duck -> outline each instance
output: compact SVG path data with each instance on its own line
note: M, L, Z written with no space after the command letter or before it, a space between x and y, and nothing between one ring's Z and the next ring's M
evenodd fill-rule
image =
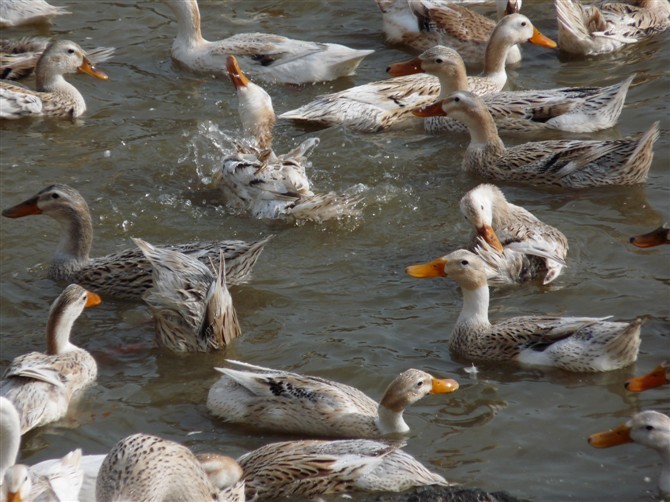
M412 117L413 110L435 102L440 94L440 80L431 75L412 74L399 76L381 81L372 82L334 93L320 96L313 101L296 109L281 113L278 118L326 126L341 125L358 132L377 132L390 129L410 126L423 123ZM489 41L485 61L485 77L482 81L486 92L497 92L502 89L507 79L504 62L504 57L510 47L517 43L529 42L547 47L555 47L555 43L537 30L528 18L520 14L510 14L500 20Z
M314 82L328 81L352 75L363 59L375 51L353 49L342 45L329 43L319 43L296 40L273 34L257 33L240 33L225 39L211 42L204 39L201 33L201 19L197 0L163 0L172 10L177 18L178 30L177 36L172 46L172 58L193 72L220 75L226 75L226 57L231 54L242 60L244 68L255 77L265 81L296 85Z
M642 234L640 234L630 237L629 242L635 246L642 248L654 247L654 246L670 244L670 223L666 222L659 227L649 232Z
M52 39L45 37L28 36L15 39L0 39L0 79L7 80L19 80L33 74L38 60ZM113 55L115 48L111 47L98 47L86 51L86 56L93 66L109 60Z
M429 394L449 393L458 389L458 383L451 379L438 379L423 371L416 369L405 370L389 384L380 402L376 402L357 389L331 380L253 365L235 360L226 361L241 369L215 368L221 375L219 379L210 389L207 402L208 409L216 416L230 423L238 423L265 430L330 437L365 438L376 438L394 434L406 434L410 429L403 418L404 409Z
M96 485L96 502L110 502L120 500L185 500L201 502L215 500L222 501L244 501L244 483L240 466L230 457L212 454L198 458L190 449L176 442L145 433L137 433L120 439L107 455L101 466Z
M248 499L294 497L316 498L321 495L355 491L367 491L400 492L416 486L452 486L440 475L430 471L412 456L402 450L404 442L388 442L366 439L343 439L339 440L304 440L270 443L239 457L237 461L243 470L246 486L246 495Z
M667 363L665 362L659 365L647 374L631 378L626 381L624 385L625 389L632 392L640 392L665 385L670 384L670 370Z
M600 372L616 370L628 366L637 360L640 343L640 331L643 319L626 322L606 321L609 318L536 316L514 317L491 324L488 317L489 293L485 262L475 254L465 249L461 249L427 263L408 266L405 273L416 278L449 277L460 286L463 293L463 306L449 339L449 347L456 355L474 360L489 361L515 361L526 365L558 368L574 372Z
M568 241L564 234L555 227L545 224L524 208L508 202L500 188L491 184L481 184L464 194L460 201L460 211L474 229L471 249L488 265L492 264L493 274L487 275L489 285L514 284L541 277L543 285L549 284L557 278L565 265L568 249ZM489 247L496 249L493 254L488 252Z
M230 293L225 285L225 260L222 254L219 259L218 275L214 275L208 266L193 257L172 249L158 248L141 239L132 239L150 263L152 268L153 285L144 295L144 300L149 306L155 319L156 339L159 346L177 352L205 352L223 349L242 333Z
M662 413L651 410L645 410L635 414L626 423L608 431L589 435L588 442L592 447L601 448L606 448L632 442L637 443L657 451L663 460L658 485L660 491L666 497L670 496L670 417Z
M281 218L302 222L307 221L324 221L329 219L360 216L360 210L356 207L362 200L362 196L356 193L339 195L333 192L318 194L313 193L305 170L312 165L307 159L319 142L317 138L310 138L286 154L277 156L272 149L272 134L275 118L271 97L263 88L250 81L240 68L234 56L229 56L227 61L228 73L238 95L238 109L246 142L235 142L235 153L224 159L222 169L213 178L224 194L228 206L235 210L251 213L254 218L276 219Z
M75 118L81 116L86 110L86 103L80 92L63 78L64 74L79 72L87 74L101 80L107 80L108 76L93 65L81 47L74 42L67 40L58 40L49 44L40 57L35 67L36 83L36 90L34 91L6 81L0 81L0 118L7 119L15 119L41 116L61 118Z
M71 14L64 7L54 6L43 0L3 0L0 4L0 28L4 28L20 26L30 24L50 23L52 17L60 15Z
M462 54L469 64L479 64L483 61L486 45L496 25L494 21L458 3L437 2L433 0L374 0L381 11L385 36L388 43L406 45L416 50L423 51L437 44L447 45ZM500 19L506 15L519 12L522 4L521 0L496 0L497 19ZM515 64L520 62L522 58L519 46L515 45L510 49L506 59L506 64Z
M611 2L601 2L596 5L584 5L576 0L555 0L558 23L558 41L560 50L570 54L586 56L612 53L631 44L635 44L667 29L670 25L670 6L667 0L634 0L625 3Z
M95 381L97 374L97 365L94 358L86 351L74 345L69 340L72 326L85 307L95 306L101 302L100 297L76 284L72 284L65 288L51 306L48 317L46 333L47 349L46 353L32 352L19 356L12 361L0 381L0 395L10 400L21 416L21 435L33 429L63 418L73 397Z
M479 97L467 91L457 91L445 99L413 112L419 117L448 116L464 123L468 128L471 139L462 163L463 169L477 175L497 180L537 185L550 185L575 188L615 185L632 185L645 182L653 157L653 146L659 135L659 121L654 122L649 129L636 139L629 138L614 140L555 140L527 143L507 148L499 137L496 125L483 100Z
M143 295L152 285L152 270L149 262L138 248L121 251L98 258L89 258L93 235L91 216L87 203L77 190L65 184L52 184L25 201L3 210L2 215L11 218L18 218L30 215L44 214L54 219L61 225L62 235L48 272L49 279L61 282L75 282L97 293L120 299L141 301ZM272 236L248 243L237 240L197 242L164 246L194 256L207 265L219 261L219 250L223 250L226 263L226 285L237 285L247 281L255 264L263 249Z
M575 87L535 90L488 92L489 87L480 85L482 77L472 77L467 75L465 64L458 52L448 47L437 45L425 51L416 58L404 62L391 64L386 71L393 77L425 72L438 78L440 83L440 93L435 100L445 99L455 91L469 91L481 96L493 118L500 132L523 132L557 130L583 133L596 131L613 127L619 119L629 87L635 78L635 74L616 84L604 87ZM451 132L468 133L465 124L448 117L427 117L424 122L425 131L432 134Z

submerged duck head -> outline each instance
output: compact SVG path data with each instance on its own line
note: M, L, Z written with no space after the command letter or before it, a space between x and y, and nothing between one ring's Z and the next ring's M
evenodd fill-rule
M489 244L500 252L503 252L503 247L493 228L493 217L494 207L497 201L501 200L505 202L504 196L497 186L489 184L481 184L464 195L460 201L460 209L462 214L476 230L478 235L484 239Z

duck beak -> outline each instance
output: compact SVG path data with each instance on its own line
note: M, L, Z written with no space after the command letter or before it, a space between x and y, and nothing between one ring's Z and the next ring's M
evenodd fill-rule
M244 74L241 70L235 57L229 55L226 61L226 66L228 73L229 77L237 90L241 87L245 87L251 82Z
M84 57L81 65L77 69L79 72L84 73L96 78L103 80L107 80L109 77L103 72L97 69L91 62L87 57Z
M591 446L598 448L605 448L627 443L632 442L630 435L630 428L625 424L609 431L593 434L589 436L588 441Z
M7 495L7 499L6 497L7 502L22 502L22 498L20 493L18 492L8 492Z
M496 234L492 227L488 225L483 225L479 228L477 230L478 235L483 238L486 242L494 248L500 253L503 253L503 247Z
M628 391L637 392L641 392L649 389L658 387L665 384L670 383L667 376L665 364L661 364L648 374L641 376L632 378L626 381L624 385Z
M670 235L670 229L664 225L650 232L634 236L630 238L630 243L638 247L643 248L651 247L666 244L670 244L669 233Z
M394 77L409 75L418 73L423 72L421 64L421 60L418 58L416 58L405 62L395 63L388 66L386 71L390 75Z
M458 381L451 379L440 379L432 378L432 388L429 394L435 394L450 393L456 391L459 387Z
M406 267L405 272L412 277L417 278L423 278L446 277L447 275L444 268L448 261L442 257L427 263L414 265Z
M98 294L88 291L87 292L87 301L85 305L85 307L90 307L98 305L101 303L101 298Z
M422 107L412 111L412 114L418 117L446 116L448 115L442 108L443 101L441 100L433 104Z
M557 46L556 42L555 42L541 33L537 28L533 27L533 35L528 41L528 42L545 47L550 48L556 48Z
M2 210L2 215L9 218L17 218L29 215L33 215L42 214L42 210L37 205L38 198L36 196L16 205L6 209Z

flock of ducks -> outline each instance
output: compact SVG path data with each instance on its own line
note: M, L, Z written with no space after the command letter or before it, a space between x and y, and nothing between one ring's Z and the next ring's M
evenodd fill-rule
M196 454L173 441L138 433L120 440L107 455L84 455L78 449L59 459L32 466L16 464L22 433L63 418L71 401L96 380L97 363L88 352L69 341L73 325L84 309L109 298L146 302L154 316L157 345L176 352L205 352L224 349L242 332L227 286L245 283L270 236L254 242L219 241L157 246L136 238L134 248L91 259L93 228L88 205L76 188L58 183L1 212L8 219L43 214L57 221L62 232L47 276L68 285L52 305L47 320L45 353L32 352L13 359L0 382L0 478L3 500L241 500L258 497L318 496L343 491L402 491L418 485L451 485L402 450L406 408L427 395L456 392L460 384L409 368L392 381L378 403L357 389L338 382L230 360L208 393L207 408L224 422L238 423L265 431L338 438L275 442L234 459L219 454ZM326 95L278 118L349 127L358 132L377 132L422 119L428 133L468 132L471 137L462 168L486 179L573 188L636 184L646 181L660 127L655 122L638 139L539 141L506 148L498 132L547 131L592 132L616 125L633 76L613 86L502 92L507 80L505 65L521 61L520 45L529 42L553 49L557 44L540 33L520 11L521 2L498 2L497 24L461 5L435 0L377 0L388 41L423 51L416 59L388 66L389 79ZM407 267L406 273L415 278L450 277L462 288L463 306L448 343L452 352L472 360L511 361L578 372L603 372L625 367L637 360L642 319L625 322L593 317L524 316L489 322L489 287L538 280L547 285L559 277L568 259L568 240L562 232L508 201L497 186L483 183L462 196L459 208L473 228L472 245L427 263ZM351 74L371 51L296 40L273 34L239 34L213 43L202 38L197 0L163 0L177 16L177 34L172 49L173 59L191 71L228 76L236 91L244 138L234 142L234 153L225 159L216 180L231 207L258 218L320 221L359 214L364 194L353 190L343 194L313 192L306 170L318 139L310 138L291 151L277 155L271 146L275 115L269 93L248 78L292 84L330 80ZM73 41L3 41L2 77L16 79L35 72L35 91L5 80L0 83L0 117L10 119L37 116L77 118L87 110L83 96L63 76L78 71L106 81L107 75L93 65L111 57L112 49L100 48L88 53ZM669 27L670 9L667 0L640 0L634 4L581 5L577 0L555 0L561 50L580 55L608 53ZM642 411L618 429L589 436L590 445L600 448L633 441L658 450L664 460L658 488L670 495L670 418L656 411ZM39 0L4 0L0 5L0 26L39 22L68 12ZM650 374L628 380L626 390L638 392L669 383L668 368L663 363ZM630 238L639 248L670 243L668 226ZM483 74L476 77L466 75L465 62L482 62Z

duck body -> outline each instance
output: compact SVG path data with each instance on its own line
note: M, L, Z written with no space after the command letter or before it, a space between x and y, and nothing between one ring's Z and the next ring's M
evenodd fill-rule
M33 91L4 81L0 81L0 118L9 119L16 119L28 116L40 116L76 118L84 113L87 108L83 97L75 87L64 79L63 75L67 73L81 72L106 81L108 77L93 66L82 49L73 42L65 40L54 41L45 49L37 63L36 70L36 80L37 90Z
M451 48L439 45L427 50L413 60L390 65L386 71L393 76L408 75L425 72L438 78L440 83L440 93L436 99L443 99L457 91L469 91L481 97L492 116L499 132L523 132L553 130L576 132L590 132L608 128L615 125L621 113L628 89L634 78L634 74L620 83L604 87L561 88L537 90L489 92L489 87L478 85L481 80L467 75L465 65L460 55ZM450 117L427 117L424 123L425 130L432 134L451 132L468 133L466 125Z
M458 91L448 98L414 113L420 116L451 116L467 125L471 138L463 162L463 169L493 179L539 185L552 185L575 188L612 185L630 185L645 182L653 157L653 146L659 135L659 122L655 123L637 139L626 139L599 141L577 140L558 140L527 143L509 148L505 148L491 115L481 98L469 92Z
M356 491L367 491L400 492L415 486L435 485L446 486L451 485L443 477L428 470L413 457L400 449L404 443L390 443L364 439L327 441L311 440L271 443L244 455L237 459L245 474L247 497L315 497L326 494Z
M295 84L333 80L340 77L352 75L364 57L375 51L369 50L358 50L335 44L300 41L273 34L255 33L237 34L223 40L212 42L206 40L201 36L199 8L196 0L163 0L176 14L178 25L178 33L172 47L172 57L181 64L195 72L226 75L226 59L231 54L240 59L244 68L255 77L268 81Z
M237 361L228 360L241 369L216 368L222 375L209 391L207 406L211 412L229 422L246 424L263 429L291 433L335 437L364 438L375 438L390 434L404 434L410 430L402 416L405 408L429 393L446 393L458 389L456 381L436 379L423 371L412 369L404 371L389 386L381 403L377 403L357 389L334 381L251 365Z
M638 319L629 323L605 321L606 318L533 316L516 317L490 324L488 317L489 295L485 263L477 256L468 250L458 250L429 263L407 267L406 271L410 276L421 278L444 276L453 278L463 290L464 303L449 340L449 347L455 353L468 359L496 361L513 360L533 366L548 366L575 372L599 372L619 369L629 365L637 359L640 342L640 328L643 320Z
M44 0L3 0L0 4L0 27L5 28L31 24L48 23L53 16L68 14L71 13L62 7L53 6Z
M100 304L100 298L74 283L66 288L51 306L47 328L47 353L32 352L15 358L7 369L0 384L0 395L11 401L21 417L21 434L35 428L60 419L65 415L72 398L95 381L97 374L97 364L89 353L69 342L70 331L75 320L81 313L84 307Z
M49 278L58 281L76 282L96 292L118 298L138 301L152 285L152 267L140 249L135 248L96 258L89 258L92 241L92 223L88 205L78 191L66 185L56 184L44 189L26 201L4 210L3 216L13 218L44 213L59 222L64 231L52 261L48 274ZM222 250L226 263L226 283L230 285L244 283L250 276L251 270L266 243L270 240L272 236L250 243L242 241L212 241L162 246L195 257L207 265L218 262Z
M604 54L616 51L628 45L633 44L665 30L670 26L670 6L666 0L639 0L626 3L610 2L601 2L596 5L584 5L576 0L555 0L558 22L558 42L561 50L573 54L582 56Z
M488 264L493 264L493 274L487 274L489 285L517 283L536 278L542 278L543 284L548 284L559 276L565 263L568 249L568 241L564 234L555 228L542 222L526 209L508 202L500 189L492 184L481 184L464 195L460 202L461 212L474 228L472 250ZM488 251L490 245L496 248L494 254Z
M210 268L195 258L174 250L157 248L140 239L133 239L152 266L153 286L145 293L144 298L154 315L156 326L156 338L159 346L178 352L204 352L223 349L241 334L240 326L231 296L225 285L224 258L220 257L218 275L214 276Z

